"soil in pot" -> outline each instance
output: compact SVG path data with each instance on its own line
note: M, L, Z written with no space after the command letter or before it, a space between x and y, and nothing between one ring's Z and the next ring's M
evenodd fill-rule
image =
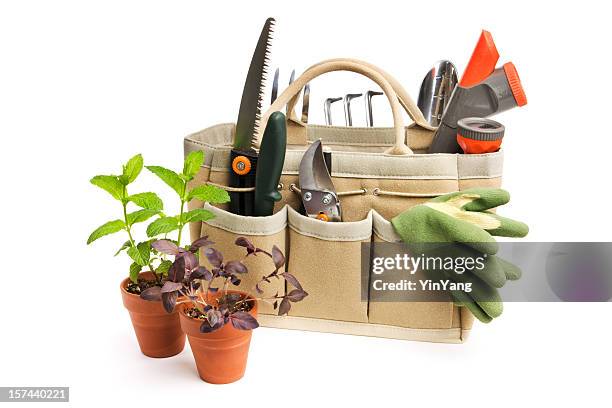
M121 282L121 293L124 306L128 309L134 330L142 353L147 356L157 358L171 357L181 352L185 344L185 335L182 330L177 310L169 314L165 311L160 301L148 301L140 298L138 294L130 293L128 289L131 282L128 278ZM154 285L153 273L147 272L139 275L139 281L146 281ZM145 283L143 286L138 285L140 289L144 290ZM131 289L134 290L134 284Z
M226 324L218 330L208 333L201 333L200 328L204 318L200 312L194 309L190 303L185 303L178 306L181 326L187 337L195 360L198 373L201 379L209 383L218 384L232 383L243 377L247 362L252 330L240 330L233 327L231 323ZM252 305L248 311L253 317L257 318L257 302L247 302ZM229 293L238 293L243 296L250 296L246 293L233 291Z

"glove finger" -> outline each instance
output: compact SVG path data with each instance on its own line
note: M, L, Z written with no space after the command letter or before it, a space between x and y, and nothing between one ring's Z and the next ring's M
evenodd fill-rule
M514 264L501 258L497 257L497 261L499 265L503 268L504 274L507 280L514 281L520 279L522 275L522 271L521 268Z
M455 300L455 302L460 304L462 307L466 307L478 320L484 323L490 323L493 319L470 298L465 292L459 291L451 291L451 294Z
M510 194L506 190L495 188L472 188L469 189L437 197L431 200L433 202L454 202L460 208L462 208L467 211L483 211L503 205L509 202L510 198Z
M529 227L525 223L515 220L490 213L491 216L499 221L500 225L498 228L486 230L492 235L495 236L514 237L521 238L526 236L529 231Z
M477 277L464 274L455 274L454 281L471 284L471 292L468 293L470 297L486 314L492 318L499 317L503 311L503 303L501 298L497 289L484 283L482 280Z
M442 231L445 238L445 242L458 242L469 246L479 252L492 255L498 252L498 245L494 238L487 231L476 225L470 222L455 218L451 216L442 213L433 220L431 225L439 231Z
M498 263L498 257L494 255L483 256L483 254L468 245L456 243L450 246L444 251L443 256L445 257L449 256L455 259L455 273L471 273L482 280L486 284L495 288L500 288L504 286L507 279L502 265ZM467 267L467 260L473 260L473 263ZM462 258L466 260L463 265L458 262Z
M418 205L393 218L391 222L395 230L405 243L418 243L463 242L482 253L495 254L498 250L498 245L494 238L484 229L469 222L456 218L441 211L424 205ZM492 219L498 225L498 221L486 214L487 218Z
M499 258L493 255L485 258L483 269L476 267L470 271L485 283L495 288L502 288L505 284L507 280L507 276L505 272L504 265L499 262Z

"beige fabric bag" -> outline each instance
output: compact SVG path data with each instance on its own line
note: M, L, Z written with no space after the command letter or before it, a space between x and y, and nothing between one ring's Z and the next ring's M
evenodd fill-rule
M191 225L192 239L208 234L229 260L240 253L232 246L237 236L247 236L257 244L268 249L275 244L284 249L288 260L287 270L296 275L310 296L293 306L289 316L277 317L269 306L262 306L260 323L265 326L438 342L463 342L472 327L473 317L469 312L450 303L413 302L380 303L361 301L361 242L397 241L389 219L413 206L436 196L473 187L500 187L503 159L503 153L465 155L459 154L425 154L435 130L427 124L422 114L402 86L386 72L366 62L349 59L325 60L309 68L282 93L263 116L258 141L271 113L289 107L288 128L288 146L281 181L282 200L275 206L275 214L269 217L247 217L228 213L224 208L211 208L217 217L205 224L195 223ZM338 70L352 71L370 78L380 86L390 103L394 120L394 128L370 128L305 125L296 118L293 109L302 88L319 75ZM322 223L299 214L298 169L301 158L309 143L320 138L332 151L332 179L342 202L343 223ZM185 154L197 149L205 151L205 163L191 185L207 183L228 189L230 152L235 128L234 124L221 124L187 136L184 142ZM252 275L251 280L245 279L241 284L242 289L249 290L264 266L257 263L249 265ZM404 128L402 111L406 112L415 123ZM193 200L189 208L199 208L203 203ZM285 287L272 287L270 291L283 291Z

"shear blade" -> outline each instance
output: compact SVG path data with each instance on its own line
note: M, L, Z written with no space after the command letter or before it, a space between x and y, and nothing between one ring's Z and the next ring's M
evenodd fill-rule
M301 189L335 192L334 186L325 164L321 142L320 140L317 140L306 150L301 161L299 169L299 181Z

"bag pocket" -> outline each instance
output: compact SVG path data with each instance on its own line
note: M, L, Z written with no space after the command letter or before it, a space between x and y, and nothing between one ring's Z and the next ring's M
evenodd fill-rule
M381 277L370 271L370 280L368 310L369 323L373 323L411 328L435 329L450 328L453 322L453 304L449 302L420 302L410 298L410 294L406 294L403 300L401 292L392 294L394 300L374 301L376 297L373 293L373 283ZM372 214L373 230L373 243L394 243L398 245L397 249L403 247L401 239L394 229L391 223L374 210ZM382 256L389 256L388 251L384 251L373 244L371 253L372 259ZM423 272L419 271L410 277L411 282L421 279L426 279ZM382 294L388 298L390 294Z
M287 207L270 216L260 217L250 217L234 214L206 203L204 208L212 212L216 217L202 224L201 236L208 236L214 243L213 247L223 253L224 261L235 260L242 260L248 269L248 273L241 275L240 285L231 287L262 297L271 297L277 293L281 295L285 295L285 282L281 279L272 279L270 283L264 283L260 286L264 291L263 295L255 293L255 286L260 279L274 270L274 265L271 259L264 254L252 255L245 259L246 252L245 248L235 245L237 237L246 237L257 247L269 252L275 244L285 253L286 243ZM276 314L271 304L260 302L259 307L259 313L268 314ZM206 258L201 256L201 264L207 267L211 267ZM278 271L284 272L284 267ZM213 282L218 286L219 282Z
M298 279L309 296L300 302L293 303L289 315L296 316L358 322L367 322L367 301L362 300L361 245L371 241L372 223L371 212L364 220L353 222L323 222L300 214L288 206L289 238L289 257L288 270Z

